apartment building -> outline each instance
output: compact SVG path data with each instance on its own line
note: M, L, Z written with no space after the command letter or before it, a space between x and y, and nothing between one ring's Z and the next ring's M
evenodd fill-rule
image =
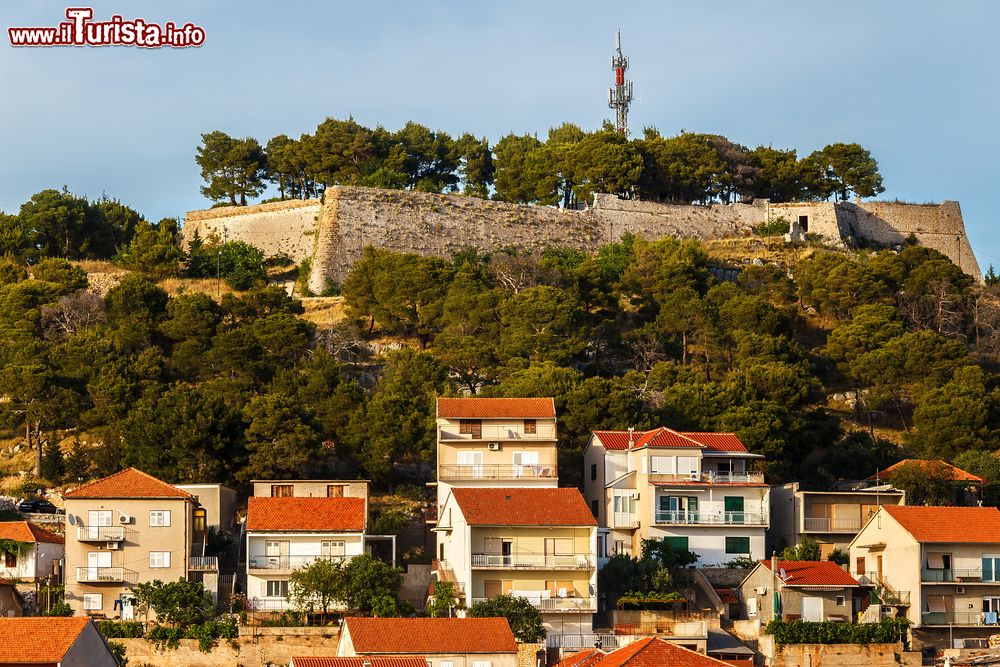
M452 488L513 487L545 488L558 486L557 429L553 398L438 398L437 406L437 507L439 511Z
M776 592L782 619L787 620L799 620L815 622L830 621L850 622L862 606L861 587L859 582L835 563L828 561L785 561L774 557L770 560L760 560L738 586L743 618L756 619L760 626L764 626L775 617Z
M596 612L596 523L578 490L566 488L453 488L445 502L437 527L439 568L453 575L470 606L482 599L508 594L524 597L541 611L543 622L550 633L591 633L592 614Z
M1000 509L989 507L933 507L883 506L865 525L850 544L850 564L855 578L893 596L897 605L914 624L914 637L923 642L951 645L948 637L986 637L997 632L1000 615Z
M318 560L345 561L365 552L364 537L367 511L365 498L353 497L249 497L246 525L247 581L247 594L252 611L277 612L296 608L289 600L289 577L294 570L307 567Z
M133 618L135 612L131 586L154 580L171 581L187 577L191 568L203 572L218 568L215 559L201 559L200 553L192 561L192 541L194 502L191 494L134 468L130 468L110 476L82 486L65 494L66 528L65 555L66 567L65 578L66 602L79 614L127 620Z
M337 652L339 657L362 656L366 658L421 655L426 658L426 667L516 667L518 663L518 646L506 618L350 618L344 618Z
M700 565L720 565L739 556L758 558L765 554L765 531L769 523L770 490L759 467L764 457L749 452L734 433L677 432L665 426L649 431L595 431L584 451L584 495L599 525L598 554L601 558L619 553L639 554L643 539L667 540L677 548L698 553Z
M0 522L0 540L7 540L21 546L17 549L0 553L0 577L24 581L33 581L54 577L60 581L62 574L62 563L65 547L65 538L42 527L27 521Z

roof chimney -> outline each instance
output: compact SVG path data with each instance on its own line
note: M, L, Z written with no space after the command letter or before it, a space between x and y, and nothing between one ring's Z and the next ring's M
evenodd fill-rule
M629 427L628 430L628 437L629 435L628 443L630 449L633 446L634 442L634 427Z

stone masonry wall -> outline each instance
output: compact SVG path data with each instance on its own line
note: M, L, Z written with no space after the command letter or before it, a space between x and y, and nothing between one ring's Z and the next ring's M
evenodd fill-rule
M186 216L183 232L185 245L189 244L196 232L203 240L215 233L220 239L241 240L260 248L267 257L284 252L297 262L311 256L313 251L313 236L321 205L320 200L288 200L246 207L225 207L189 212Z

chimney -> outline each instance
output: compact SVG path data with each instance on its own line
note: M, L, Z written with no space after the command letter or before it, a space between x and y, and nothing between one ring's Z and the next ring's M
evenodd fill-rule
M628 430L628 445L629 449L631 449L634 443L634 427L629 427Z

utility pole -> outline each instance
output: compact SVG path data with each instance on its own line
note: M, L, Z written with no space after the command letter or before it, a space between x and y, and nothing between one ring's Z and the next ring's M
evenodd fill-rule
M616 113L616 131L628 137L629 132L628 125L628 114L629 106L633 98L632 87L632 80L625 80L625 73L629 66L629 59L621 53L620 29L616 34L616 51L611 60L611 67L615 73L615 85L608 89L608 100L609 108L614 109Z

